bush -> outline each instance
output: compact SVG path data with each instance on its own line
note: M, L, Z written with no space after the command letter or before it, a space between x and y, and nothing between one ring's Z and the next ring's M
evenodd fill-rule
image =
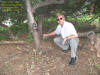
M8 29L5 28L0 26L0 41L3 40L8 39L9 36Z
M18 38L20 34L21 35L23 33L28 31L28 25L26 24L22 24L24 25L12 25L10 28L12 32L13 32L15 36L15 40L16 40L20 39Z
M4 32L9 31L7 29L1 26L0 27L0 31Z
M98 18L96 19L91 23L90 22L91 18L92 20L95 15L91 14L93 15L84 14L86 15L79 16L75 16L75 14L73 18L73 16L65 16L66 21L70 22L74 24L76 29L79 30L86 30L90 29L94 27L94 28L97 27L98 27L99 19ZM45 18L43 26L49 29L55 29L57 26L58 25L55 17L48 17L50 18ZM92 26L92 24L93 24L93 25ZM90 25L91 25L91 26L90 27Z
M19 33L17 34L22 33L28 31L28 25L24 24L22 25L12 25L10 28L13 33L15 34Z
M28 35L27 43L31 43L33 40L32 34L30 32Z
M9 38L9 36L0 34L0 41L3 40L5 40Z
M75 26L77 30L86 30L90 29L94 27L94 28L98 26L99 21L100 20L96 19L91 23L89 23L90 19L91 19L95 16L93 15L87 15L87 14L83 16L76 16L78 17L74 16L76 17L66 16L66 20L70 22L75 23ZM90 25L91 25L91 26L90 27Z

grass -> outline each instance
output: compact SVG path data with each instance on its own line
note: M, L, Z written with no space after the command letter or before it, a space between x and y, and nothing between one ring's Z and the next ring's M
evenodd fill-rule
M97 63L95 66L95 68L100 68L100 67Z

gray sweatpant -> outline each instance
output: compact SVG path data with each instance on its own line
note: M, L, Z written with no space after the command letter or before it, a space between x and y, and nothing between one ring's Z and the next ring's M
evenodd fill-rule
M79 38L74 38L66 40L65 44L63 46L62 44L63 38L59 37L55 38L54 37L54 42L60 47L64 50L68 50L70 47L71 51L71 58L77 57L76 56L76 54L79 41Z

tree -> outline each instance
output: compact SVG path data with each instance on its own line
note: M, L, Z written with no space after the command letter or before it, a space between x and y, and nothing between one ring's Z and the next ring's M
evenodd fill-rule
M31 7L30 0L26 0L27 12L28 24L30 32L31 32L33 37L34 37L36 48L37 50L39 48L40 42L38 33L36 29L37 29L37 25L35 19L34 20L34 15L32 14Z

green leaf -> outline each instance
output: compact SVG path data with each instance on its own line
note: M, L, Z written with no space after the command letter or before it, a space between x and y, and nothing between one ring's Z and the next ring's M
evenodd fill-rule
M32 34L30 32L28 35L28 38L26 42L29 43L31 43L33 40Z
M97 63L95 66L95 68L99 68L100 67Z
M45 38L43 38L43 40L48 40Z
M7 29L3 27L0 26L0 31L7 31Z

